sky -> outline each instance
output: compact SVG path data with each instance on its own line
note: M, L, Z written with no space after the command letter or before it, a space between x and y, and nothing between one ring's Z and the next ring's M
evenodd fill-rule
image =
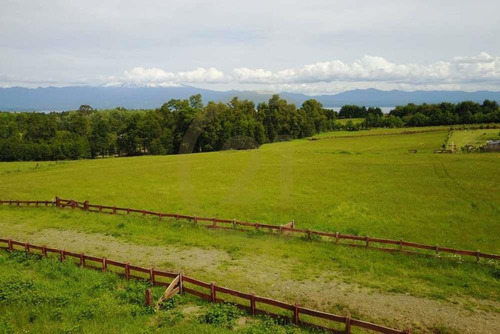
M208 1L185 0L179 1L77 0L0 0L0 87L33 87L83 85L122 85L173 86L186 85L219 90L252 90L264 92L297 92L309 94L330 94L358 88L417 90L500 90L500 1L426 0L316 1L228 0Z

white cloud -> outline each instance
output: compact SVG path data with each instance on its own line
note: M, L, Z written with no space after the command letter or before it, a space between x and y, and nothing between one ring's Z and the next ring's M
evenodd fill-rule
M473 82L476 86L491 87L500 83L500 57L488 55L485 51L476 56L468 57L455 57L448 61L440 61L428 64L400 64L394 63L385 58L367 55L350 63L339 60L335 60L310 64L295 68L290 68L273 72L261 68L253 69L245 67L234 68L231 74L226 74L212 67L208 68L198 68L192 71L179 72L175 73L156 68L149 68L137 67L125 72L117 81L143 84L180 83L247 85L256 85L263 89L277 89L315 93L325 91L338 90L342 87L405 87L409 89L432 87L454 87L459 88Z
M495 58L491 56L487 53L485 52L481 52L478 56L466 57L468 56L462 57L455 57L453 58L453 62L458 63L472 63L470 64L479 63L490 63L495 61Z
M239 82L258 83L264 83L268 82L273 79L273 74L271 71L267 71L263 69L251 69L244 67L240 68L235 68L233 71L233 78Z
M159 84L160 83L218 83L225 82L226 80L224 73L212 67L207 69L203 68L198 68L194 70L182 72L174 73L157 68L151 68L147 69L143 67L136 67L125 72L123 77L119 79L120 82L129 83L140 83L144 84L153 83Z

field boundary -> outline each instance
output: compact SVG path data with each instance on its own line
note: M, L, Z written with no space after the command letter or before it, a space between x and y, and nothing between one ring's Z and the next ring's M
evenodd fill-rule
M180 273L175 273L137 266L129 263L112 260L64 250L35 245L25 242L21 242L10 239L0 239L0 244L7 244L7 246L0 246L0 249L4 249L10 252L17 251L40 255L47 258L49 253L57 255L62 263L71 257L78 260L74 263L82 267L111 272L124 277L128 280L133 279L148 281L153 285L169 287L173 282L159 280L159 278L178 280L178 288L181 293L187 293L214 303L226 302L217 295L224 294L237 297L248 302L248 305L231 302L252 315L263 314L274 318L279 317L291 319L295 325L299 325L320 328L335 333L351 333L351 327L359 327L380 333L395 334L409 334L410 330L399 330L352 318L348 316L342 316L301 307L298 303L290 304L268 298L241 292L198 280ZM336 323L345 324L345 330L339 330L306 321L300 320L300 314L319 320L327 320L328 324ZM292 316L284 316L270 311L257 308L257 303L292 312ZM123 272L110 270L113 267L119 270L123 269ZM208 290L208 293L201 292L199 288ZM185 287L186 283L197 287ZM34 250L39 251L35 254Z
M466 127L463 127L467 125L459 125L461 124L453 125L448 128L444 127L440 129L416 130L408 130L399 132L387 133L361 134L352 135L346 136L339 136L339 135L319 137L311 137L307 140L314 141L328 139L354 138L364 137L381 136L407 135L426 133L450 131L463 131L468 130L491 129L497 129L497 125L494 123L487 123L489 124ZM358 131L363 131L362 129Z
M313 141L314 141L329 139L352 138L382 136L406 135L418 134L422 133L443 132L448 130L444 128L442 129L419 130L409 130L400 132L388 133L363 134L356 135L342 136L337 135L335 136L313 137L307 139ZM361 131L363 130L358 130Z
M201 217L178 214L156 212L145 210L90 204L89 201L81 202L73 200L56 197L55 201L50 200L40 201L0 200L0 205L7 204L11 206L53 207L64 208L79 209L84 211L111 214L118 214L118 212L123 212L127 214L138 213L144 217L148 215L158 217L160 221L165 217L192 221L207 228L243 231L249 231L254 230L272 233L301 235L309 240L318 239L323 239L332 240L337 244L355 247L359 247L389 252L398 252L408 254L420 254L429 255L430 250L436 257L443 253L447 253L475 257L478 263L481 258L499 260L500 255L480 252L479 250L475 251L463 250L439 246L435 246L399 240L376 238L368 236L361 236L346 234L326 232L307 229L297 229L293 220L287 224L275 225L247 222L226 219ZM381 247L373 247L375 243L394 246L393 248ZM349 243L339 243L340 240L347 240L352 241Z

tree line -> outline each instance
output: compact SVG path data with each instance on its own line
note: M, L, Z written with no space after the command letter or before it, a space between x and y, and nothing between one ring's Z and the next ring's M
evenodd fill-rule
M75 111L44 113L26 113L0 112L0 161L29 161L79 159L113 156L160 155L167 154L216 151L224 149L238 149L255 148L262 144L287 139L308 137L320 132L334 130L337 113L330 109L326 109L317 101L312 99L304 102L300 108L275 95L266 103L261 103L256 106L252 101L234 98L228 103L220 103L210 102L204 106L200 95L195 95L183 100L173 99L154 110L128 110L121 108L110 110L95 110L85 104Z
M381 127L400 127L407 126L414 127L444 125L468 124L491 123L500 122L500 108L496 101L486 100L481 104L470 101L466 101L455 104L451 103L427 104L418 105L410 103L405 106L397 106L387 115L383 115L367 114L366 118L360 126L364 128Z
M481 104L468 101L455 104L447 103L398 106L385 116L379 108L345 105L337 112L323 107L321 103L313 99L307 100L299 108L276 95L272 96L268 102L255 105L252 101L233 98L229 103L211 102L205 105L199 94L183 100L173 99L154 110L127 110L121 107L110 110L96 110L85 104L75 111L44 113L28 113L0 112L0 161L31 161L81 159L115 156L155 155L217 151L227 149L244 149L255 148L262 144L284 140L308 137L324 131L341 130L353 131L378 127L392 127L465 124L500 122L500 109L497 102L486 100ZM364 122L337 122L342 118L364 118Z

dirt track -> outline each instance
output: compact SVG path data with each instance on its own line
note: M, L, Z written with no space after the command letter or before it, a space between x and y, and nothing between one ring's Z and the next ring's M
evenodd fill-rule
M500 326L500 313L492 311L469 311L462 305L463 300L456 303L444 302L400 294L385 294L345 282L334 277L339 277L338 273L329 271L308 281L298 281L289 279L289 273L294 270L293 262L287 261L274 262L270 259L248 256L234 259L225 251L192 247L156 246L146 246L123 242L114 237L97 234L90 234L66 230L45 229L35 234L26 233L9 225L0 223L1 230L14 238L40 244L44 243L51 246L94 255L129 261L135 264L177 271L181 271L205 280L213 280L228 287L234 287L251 292L290 302L300 301L301 305L338 313L351 312L354 317L402 328L410 327L415 332L433 332L440 328L465 333L498 333ZM500 303L490 302L468 299L467 303L486 306L490 309L500 309ZM274 278L274 283L267 283Z

